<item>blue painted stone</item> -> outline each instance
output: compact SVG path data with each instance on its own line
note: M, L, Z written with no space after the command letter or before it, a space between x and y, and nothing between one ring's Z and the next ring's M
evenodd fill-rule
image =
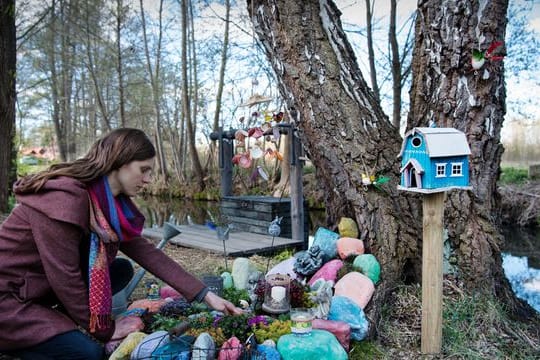
M344 296L333 296L328 316L328 320L344 321L350 325L351 329L351 338L358 341L363 340L367 335L369 328L369 323L365 316L363 309L352 300Z
M276 348L271 346L263 345L257 345L257 349L256 353L252 354L251 359L252 360L257 360L261 359L270 360L281 360L281 358L280 354Z
M320 359L345 360L349 358L346 352L334 335L327 331L314 329L309 335L303 336L299 336L291 334L284 335L279 338L277 345L277 349L284 360L305 360Z
M192 336L183 335L173 340L167 344L163 346L158 347L152 354L152 359L159 360L188 360L191 355L191 348L195 338Z
M325 262L336 257L338 253L337 250L337 241L341 236L337 233L323 227L319 227L315 233L313 242L312 246L318 246L324 252L325 256Z

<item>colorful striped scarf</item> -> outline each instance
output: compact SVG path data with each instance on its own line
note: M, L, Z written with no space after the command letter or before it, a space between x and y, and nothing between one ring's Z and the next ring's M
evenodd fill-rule
M129 197L122 194L113 197L106 175L89 185L88 190L90 202L90 227L89 278L89 299L90 319L89 328L91 333L97 330L104 330L110 327L112 322L112 294L109 267L116 255L121 241L127 241L141 234L144 222L144 217L138 210Z

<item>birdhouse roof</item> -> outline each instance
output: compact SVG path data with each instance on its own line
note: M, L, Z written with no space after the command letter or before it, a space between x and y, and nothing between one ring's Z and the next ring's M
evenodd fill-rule
M453 156L470 155L471 151L464 133L454 128L442 128L420 127L415 127L405 134L405 136L399 156L401 157L405 148L406 140L419 132L423 137L426 145L426 149L430 157L440 157Z

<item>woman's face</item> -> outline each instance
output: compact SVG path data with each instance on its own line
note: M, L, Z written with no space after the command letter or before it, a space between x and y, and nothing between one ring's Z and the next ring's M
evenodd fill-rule
M128 196L135 196L139 190L140 190L152 180L152 174L154 166L154 158L141 161L133 161L124 165L118 169L111 172L108 176L109 185L114 196L122 193Z

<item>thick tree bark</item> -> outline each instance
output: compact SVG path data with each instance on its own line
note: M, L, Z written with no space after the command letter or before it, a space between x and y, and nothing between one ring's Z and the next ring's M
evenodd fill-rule
M324 188L328 227L334 229L340 218L344 216L355 218L360 230L360 239L364 241L367 250L376 256L382 267L382 279L370 304L366 309L369 319L375 323L379 320L380 308L388 293L407 273L409 264L420 265L418 243L418 238L422 233L418 219L419 203L412 197L397 191L399 163L397 158L402 142L397 129L391 125L362 76L352 49L341 27L339 10L332 1L260 0L248 1L248 10L252 17L256 33L264 48L276 74L281 94L287 103L290 119L297 119L296 126L305 149L316 168L319 185ZM371 185L365 191L362 185L362 174L387 176L391 178L390 182L384 185L382 192ZM418 276L418 266L414 272Z
M14 147L15 127L15 109L16 89L15 85L16 63L16 38L15 15L15 0L0 0L0 213L8 213L8 200L11 189L11 185L15 178L15 151Z
M440 127L453 127L465 132L472 152L470 159L470 181L473 191L454 191L449 193L445 209L445 223L457 263L458 275L466 284L468 288L498 295L516 310L525 303L516 300L503 273L500 246L503 240L499 228L499 205L496 187L503 148L499 137L505 113L505 91L503 61L488 61L478 71L471 67L471 56L473 49L487 50L493 42L505 39L506 17L508 0L462 2L458 0L447 1L442 9L439 0L419 1L416 28L416 41L413 59L413 85L411 91L411 107L408 119L408 129L417 126L426 126L431 119Z

